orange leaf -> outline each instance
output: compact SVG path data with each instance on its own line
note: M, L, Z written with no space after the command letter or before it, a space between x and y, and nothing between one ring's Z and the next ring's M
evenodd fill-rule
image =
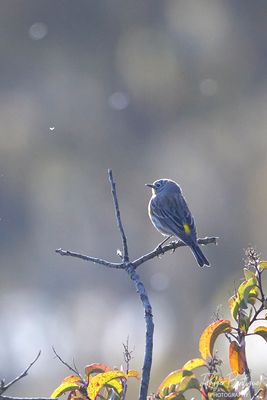
M230 365L232 372L235 376L239 374L242 375L245 369L245 353L243 348L239 346L237 342L233 341L230 345L229 352L229 359Z
M71 375L66 377L63 379L63 382L76 383L80 383L82 384L81 378L79 376L75 375Z
M230 321L226 320L218 320L207 327L203 332L200 338L199 343L199 350L204 360L208 360L207 359L212 357L213 355L213 350L215 342L218 336L223 333L230 332L231 328Z
M99 373L106 372L110 370L105 364L97 363L92 363L94 364L87 365L85 368L85 374L89 381L89 376L94 373Z

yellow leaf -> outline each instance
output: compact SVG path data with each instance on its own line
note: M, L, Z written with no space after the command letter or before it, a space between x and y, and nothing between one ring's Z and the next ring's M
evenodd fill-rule
M165 398L166 395L170 393L168 389L171 385L176 385L180 383L182 379L186 376L191 376L194 374L190 371L188 371L180 369L170 373L162 382L159 387L157 392L160 398Z
M257 297L259 293L258 287L254 287L254 288L250 290L248 298L248 303L251 304L255 304L257 299Z
M266 342L267 340L267 327L263 326L259 326L254 329L254 333L259 335L265 339Z
M267 385L266 385L263 383L262 382L260 386L259 399L262 400L266 400L267 398Z
M200 389L200 385L199 382L194 375L190 376L187 376L182 379L180 383L176 389L176 392L182 394L187 390L191 389L195 389L199 390Z
M129 377L131 377L135 378L139 380L140 379L140 375L139 375L138 371L134 370L129 370L127 375L129 379Z
M123 392L123 385L121 381L119 380L114 379L112 380L105 385L103 386L108 387L114 389L117 394L118 394L120 398Z
M118 379L127 381L127 376L124 372L118 371L110 371L102 373L101 373L97 375L90 378L90 381L87 390L88 396L91 400L95 400L98 394L103 387L109 385L107 386L112 386L114 382L112 384L112 381ZM117 386L116 383L115 386Z
M230 345L229 350L229 359L231 370L233 374L234 375L243 374L245 369L245 354L244 349L239 346L237 342L233 341Z
M248 303L253 304L254 304L256 300L256 297L258 294L257 284L257 280L254 273L249 279L241 283L239 287L236 295L231 297L229 300L229 306L232 317L237 321L238 321L238 313L240 309L247 309L248 305ZM250 273L252 271L246 270Z
M203 366L207 366L206 361L200 358L190 359L187 363L186 362L182 368L183 370L187 370L190 371Z
M235 318L236 322L238 318L239 302L238 297L236 296L232 296L228 301L231 314L234 320Z
M164 400L185 400L185 397L181 394L172 393L164 397Z
M53 398L57 398L64 394L64 393L69 392L73 390L78 389L80 388L82 383L79 376L67 376L63 381L54 391L50 397Z
M262 271L267 269L267 261L260 261L260 264L259 262L258 267L259 271Z
M214 344L218 336L223 333L230 332L231 328L230 321L226 320L218 320L207 327L203 332L200 338L199 343L199 350L204 360L208 360L207 359L212 357L213 356L213 352Z

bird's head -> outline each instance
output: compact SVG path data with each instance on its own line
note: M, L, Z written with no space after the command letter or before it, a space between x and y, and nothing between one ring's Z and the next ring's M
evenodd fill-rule
M155 195L166 190L179 190L180 192L180 188L179 185L175 182L171 180L167 179L160 179L158 180L157 180L151 184L146 184L146 186L152 188L152 192L154 196Z

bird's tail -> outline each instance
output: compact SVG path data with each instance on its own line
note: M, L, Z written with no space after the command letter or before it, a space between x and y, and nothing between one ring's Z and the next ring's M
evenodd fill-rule
M200 267L203 267L204 265L209 266L210 264L206 257L205 257L198 244L193 244L191 247L193 253Z

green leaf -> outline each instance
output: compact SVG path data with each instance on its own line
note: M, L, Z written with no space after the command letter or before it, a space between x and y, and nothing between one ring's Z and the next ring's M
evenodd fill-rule
M256 279L255 273L252 271L246 268L243 269L244 273L244 274L246 281L250 279L250 278L254 278Z
M249 295L252 289L256 289L255 288L257 284L257 279L254 277L253 277L245 281L240 285L237 293L239 301L239 304L240 308L246 309L247 308Z
M238 322L238 316L240 312L240 314L241 315L246 315L245 312L241 312L240 311L248 308L248 304L254 304L256 300L256 298L258 294L257 284L257 280L254 273L254 275L252 276L247 280L241 283L239 287L236 295L231 297L229 300L229 306L232 317ZM246 321L242 321L244 322L242 323L246 325Z

